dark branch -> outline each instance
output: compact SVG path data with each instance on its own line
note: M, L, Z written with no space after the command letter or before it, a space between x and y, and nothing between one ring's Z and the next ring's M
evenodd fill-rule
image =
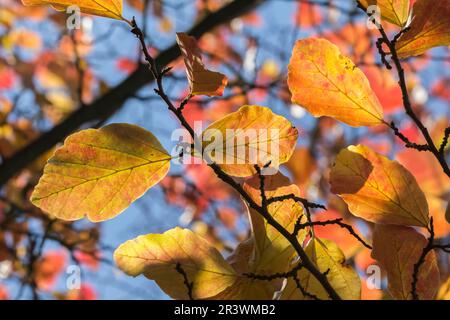
M189 282L189 280L187 274L182 267L180 263L177 263L176 266L176 271L182 275L184 280L184 283L187 289L187 293L190 300L194 300L193 295L193 288L194 282Z

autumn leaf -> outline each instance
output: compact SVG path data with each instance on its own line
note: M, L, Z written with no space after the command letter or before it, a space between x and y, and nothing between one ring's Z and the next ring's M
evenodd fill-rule
M351 266L345 264L345 256L339 247L332 241L326 239L312 238L308 244L305 251L311 260L317 267L323 273L327 272L326 277L330 284L343 299L350 300L360 299L361 291L361 282L357 273ZM315 277L307 270L303 268L298 273L298 278L304 290L309 294L313 295L318 298L323 300L329 298L328 294ZM308 299L313 298L307 295L305 296L297 286L294 280L290 278L282 294L282 298L287 300Z
M410 0L361 0L359 1L366 10L370 5L375 5L379 7L381 16L383 19L398 26L403 27L408 20L409 14Z
M325 39L310 38L297 41L293 50L288 69L288 85L292 95L292 102L305 108L316 117L327 116L334 118L352 126L370 126L379 124L383 122L383 113L382 108L365 75L349 58L342 55L338 47Z
M383 269L387 272L388 282L388 289L393 298L403 300L407 300L412 299L411 290L412 286L414 265L418 262L424 248L427 244L425 237L410 227L391 225L376 225L373 236L373 246L372 257L378 261ZM431 250L426 257L425 261L419 269L417 287L417 292L419 299L433 299L439 286L439 272L435 252Z
M340 152L330 173L331 191L341 197L347 204L351 213L366 220L379 223L410 225L426 227L429 221L427 201L423 193L413 175L396 161L392 161L362 145L350 146Z
M206 69L202 61L200 49L199 49L195 38L184 33L177 33L177 42L183 55L190 88L190 94L193 95L221 96L228 81L226 76L221 73L212 71Z
M171 158L158 141L151 133L137 126L129 124L112 124L99 129L90 129L81 131L70 136L64 141L64 146L58 149L48 161L43 174L31 197L32 203L53 216L65 220L77 220L82 218L86 215L90 220L95 222L111 219L123 211L134 201L140 197L151 187L160 181L168 172Z
M143 235L122 244L114 251L114 259L118 267L127 274L134 277L142 274L151 280L155 280L162 290L175 299L188 299L188 293L183 275L175 269L178 263L193 286L192 294L194 299L203 299L214 296L224 290L235 282L236 275L233 269L217 250L206 241L189 230L177 227L162 234L153 234Z
M246 177L257 173L253 165L258 164L261 168L270 163L270 168L278 169L277 165L287 162L293 153L298 136L298 130L284 117L274 114L270 108L253 105L245 105L238 110L213 123L202 133L202 137L204 152L228 174L238 177Z
M257 212L250 208L248 208L252 229L255 239L255 261L254 272L260 274L270 274L282 272L286 272L290 261L295 252L289 241L285 238ZM301 222L306 222L306 217L302 205L293 199L270 203L267 208L270 215L288 231L293 232L295 224L299 218ZM277 174L265 177L265 192L267 199L283 196L290 195L300 196L300 191L297 185L291 183L282 173L278 172ZM244 183L243 188L257 204L261 205L260 178L255 175ZM303 229L298 236L299 243L303 243L306 233Z
M422 54L433 47L450 45L450 0L442 0L438 1L432 0L417 0L413 7L413 16L411 24L409 25L410 29L402 35L396 43L396 50L399 58L405 58Z
M448 277L446 281L443 283L442 284L438 291L436 298L438 300L450 300L450 277ZM1 297L0 299L1 301Z
M22 0L22 2L25 6L48 5L52 5L56 10L60 10L62 11L71 6L78 6L83 13L123 20L122 13L122 0L56 0Z
M293 267L291 263L296 255L295 250L288 241L257 212L248 207L248 212L251 226L252 236L247 240L241 243L227 260L228 260L238 274L246 274L269 275L286 272ZM281 278L270 281L257 280L250 277L241 277L231 286L212 299L272 299L275 292L281 289L282 283ZM296 221L305 222L306 220L302 206L293 200L285 200L280 202L276 202L268 205L268 213L289 232L293 232ZM299 196L299 188L290 182L288 178L279 173L265 178L265 191L268 199L275 197L292 194ZM247 180L243 186L245 190L256 203L261 204L261 198L259 186L259 178L255 176ZM306 234L304 230L298 233L298 242L303 244Z
M240 276L233 284L215 296L208 299L211 300L269 300L273 298L275 292L281 289L282 283L280 279L269 281L263 281L246 276ZM255 240L254 236L252 236L245 241L240 243L237 247L227 259L237 274L243 275L254 272L255 254Z

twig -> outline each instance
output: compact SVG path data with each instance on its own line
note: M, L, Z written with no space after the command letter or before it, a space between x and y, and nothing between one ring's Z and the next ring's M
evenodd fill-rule
M371 246L362 239L355 231L352 226L342 222L343 218L339 218L337 219L322 221L317 221L302 223L296 224L293 231L298 233L298 231L307 227L320 226L337 225L340 227L345 229L364 246L369 249L372 249L372 246Z
M190 300L194 300L193 295L193 288L194 282L189 282L189 280L187 274L182 267L180 263L177 263L176 266L176 271L182 275L184 280L184 283L187 289L188 296Z

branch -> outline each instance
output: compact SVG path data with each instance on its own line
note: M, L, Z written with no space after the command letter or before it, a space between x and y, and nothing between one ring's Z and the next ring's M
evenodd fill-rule
M322 221L316 221L296 224L294 228L294 233L297 234L299 230L301 230L307 227L318 226L338 225L340 227L345 229L364 246L369 249L373 248L363 240L354 230L352 226L342 222L343 218L339 218L337 219Z
M90 127L105 121L123 106L125 102L144 86L149 84L156 79L148 72L148 67L144 64L140 64L136 70L118 85L89 105L81 107L75 111L62 122L49 131L42 134L35 140L17 152L11 157L3 160L0 166L0 188L11 178L22 170L36 159L77 129L83 126ZM197 38L198 38L216 27L228 22L234 18L244 14L258 5L264 2L264 0L235 0L217 11L208 15L187 32ZM181 55L177 45L174 44L160 53L155 59L155 65L166 65L175 60Z
M428 144L419 144L412 142L402 133L399 130L396 126L394 122L391 122L389 125L390 127L393 131L395 135L396 136L402 140L405 144L405 147L414 149L420 151L430 151Z
M415 300L419 300L419 297L417 291L417 285L419 273L421 267L424 262L427 255L432 249L433 251L434 243L434 232L433 219L431 216L430 221L430 226L428 229L430 233L430 236L429 236L427 245L424 247L417 263L414 265L413 272L411 288L411 293L414 301Z
M194 300L193 295L193 288L194 282L189 282L187 274L182 267L180 263L177 263L176 266L176 271L182 275L184 280L184 283L187 289L188 296L190 300Z

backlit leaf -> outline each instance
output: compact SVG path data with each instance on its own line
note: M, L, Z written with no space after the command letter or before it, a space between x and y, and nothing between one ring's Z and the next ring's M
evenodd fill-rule
M226 76L218 72L211 71L206 69L202 61L200 49L199 49L195 38L184 33L177 33L177 42L183 55L190 87L190 93L194 95L221 96L228 81Z
M122 244L114 253L114 259L118 267L127 274L134 277L142 274L153 280L169 295L175 299L188 299L188 293L183 276L175 269L178 263L187 275L189 282L193 282L193 289L192 294L195 299L202 299L214 296L233 284L236 279L234 270L218 251L205 240L189 230L177 227L162 234L153 234L143 235Z
M64 10L68 7L73 6L78 6L83 13L107 17L122 20L122 0L55 0L22 0L22 2L25 6L48 5L52 5L55 9L60 10Z
M380 10L381 17L385 20L396 25L401 27L405 25L408 20L409 14L410 0L360 0L360 3L367 9L369 6L374 5L378 6Z
M326 276L330 284L343 299L351 300L360 299L361 291L361 282L357 273L351 266L345 264L345 256L339 247L332 241L325 239L314 238L308 244L305 250L307 254L312 261L322 273L328 272ZM303 268L298 273L298 278L302 286L307 293L314 295L320 299L329 299L329 296L322 286L310 272ZM298 289L294 280L290 278L282 294L282 299L294 300L299 299L309 299L309 296L304 296L301 291Z
M365 75L349 58L342 55L338 47L325 39L311 38L297 41L293 50L288 69L288 85L292 95L292 102L305 108L316 117L323 116L329 116L353 126L370 126L382 123L383 115L382 108Z
M32 203L51 215L64 220L77 220L82 218L86 215L91 221L101 221L111 219L123 211L134 201L140 197L151 187L160 181L168 172L171 158L158 141L151 133L137 126L129 124L112 124L99 129L90 129L81 131L70 136L65 140L64 145L55 152L46 165L43 174L31 197Z
M249 274L268 275L285 272L294 266L291 263L295 256L295 251L288 241L257 212L249 208L249 217L251 225L252 235L249 239L238 246L228 260L238 274ZM248 277L241 277L234 284L218 295L213 299L272 299L275 292L281 289L282 279L267 281L259 280ZM268 211L274 218L278 222L289 232L293 231L294 225L299 217L301 222L306 222L302 206L292 200L287 200L268 205ZM299 195L298 187L281 174L265 177L265 188L267 198L291 194ZM261 204L261 199L259 187L259 178L255 176L244 183L244 188L255 202ZM305 238L306 231L302 231L297 238L301 244Z
M446 281L440 287L436 297L437 300L450 300L450 277L448 277Z
M387 158L362 145L350 146L340 152L331 171L330 177L331 191L339 195L347 204L351 213L366 220L379 223L410 225L426 227L429 221L427 200L412 174L397 162Z
M213 123L203 132L202 136L204 148L204 152L208 154L212 160L219 164L224 171L232 176L243 177L250 176L256 173L254 166L256 164L262 167L269 163L271 168L277 169L279 164L287 162L291 156L294 150L298 135L298 130L284 117L274 114L270 108L253 105L245 105L238 110Z
M289 265L289 261L295 252L293 248L288 241L257 212L249 207L249 215L255 240L256 247L254 272L261 274L270 274L287 271ZM268 205L268 211L274 219L284 227L287 231L292 232L295 224L298 219L302 222L306 222L306 217L302 205L294 200L285 200L281 202L275 202ZM292 194L296 196L300 196L300 192L298 186L291 183L287 177L279 172L277 174L265 177L265 191L267 199ZM257 204L261 205L260 184L260 180L258 176L254 176L245 182L243 186L246 191ZM302 243L306 235L304 229L299 235L299 242Z
M388 225L376 225L373 236L373 246L372 257L378 261L383 269L387 272L388 282L388 289L390 293L395 299L406 300L412 299L411 290L412 286L414 265L418 262L423 249L427 244L426 238L411 227ZM428 254L418 273L417 292L420 299L433 299L439 286L439 272L435 252L431 250Z
M433 47L450 45L450 0L442 0L438 1L432 0L417 0L413 7L413 17L410 25L410 29L402 35L396 45L396 49L397 53L400 58L405 58L422 54Z

